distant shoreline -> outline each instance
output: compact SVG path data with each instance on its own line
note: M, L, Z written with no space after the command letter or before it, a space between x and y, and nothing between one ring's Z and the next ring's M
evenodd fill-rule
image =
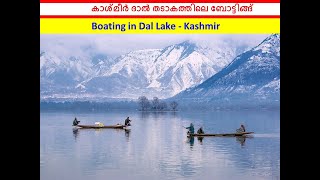
M280 110L280 102L272 102L274 103L266 102L262 102L230 103L226 104L220 103L221 104L215 103L198 103L200 102L192 103L179 103L179 108L178 106L176 111L168 108L167 109L159 110L150 109L146 110L142 110L138 103L134 102L93 102L85 101L63 102L48 102L40 101L40 111L74 111L99 112L122 111L134 111L142 113L173 113L193 111L225 111L238 110L242 111L259 110Z

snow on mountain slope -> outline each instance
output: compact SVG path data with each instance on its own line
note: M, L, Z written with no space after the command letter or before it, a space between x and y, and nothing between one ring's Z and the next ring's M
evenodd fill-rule
M42 95L55 93L62 94L74 91L74 87L79 83L86 79L91 77L97 74L101 68L103 68L102 64L113 62L106 57L100 55L90 56L68 56L58 55L54 53L50 52L42 51L40 54L40 89ZM100 59L104 57L106 59Z
M280 34L273 34L267 38L254 48L238 56L227 66L219 72L197 86L188 89L171 98L183 101L202 101L223 102L235 100L240 101L249 101L253 99L262 100L279 101L280 95Z
M153 97L165 98L170 97L186 89L202 82L216 73L231 61L236 56L238 51L247 48L245 45L236 47L229 44L216 43L217 48L208 47L188 41L178 44L169 46L163 49L149 49L134 51L117 58L117 63L104 72L81 83L77 86L82 88L82 93L87 94L97 94L97 96L104 96L121 98L136 98L142 95Z
M63 98L66 97L70 99L90 99L95 100L105 98L123 98L136 99L142 95L152 98L156 96L160 98L166 98L171 97L188 88L196 86L203 82L218 72L227 65L239 54L249 49L250 43L243 41L220 39L210 39L207 43L203 42L187 41L177 44L171 45L161 49L145 49L133 51L114 58L108 56L103 54L97 54L94 50L94 46L84 46L79 50L75 50L74 55L70 52L59 46L59 49L47 50L40 51L40 83L41 99ZM271 47L265 46L263 50L267 50Z

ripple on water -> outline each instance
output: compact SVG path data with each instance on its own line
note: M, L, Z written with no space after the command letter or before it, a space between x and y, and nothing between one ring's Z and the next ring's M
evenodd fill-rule
M40 161L42 180L69 179L85 180L90 179L96 180L111 179L128 179L135 180L146 179L163 180L172 179L176 180L224 179L251 180L270 180L279 176L280 160L279 134L273 133L279 127L278 116L269 115L264 113L237 113L239 112L212 112L204 114L191 112L187 114L179 113L173 116L152 113L145 117L140 113L133 112L131 116L126 112L106 112L99 114L94 113L76 116L85 123L103 119L113 119L113 123L127 115L134 120L130 133L107 129L99 131L93 130L85 130L73 131L70 124L75 115L71 113L67 114L61 113L57 114L53 117L48 114L42 114L40 132L41 136ZM195 137L193 141L187 140L185 126L193 122L197 128L202 124L207 132L223 132L227 130L238 128L240 119L246 119L250 127L254 131L263 133L253 135L253 137L245 140L241 139L222 137L205 137L201 142Z
M259 138L257 137L261 138L259 137L264 138L280 138L280 134L254 134L253 137L256 137Z

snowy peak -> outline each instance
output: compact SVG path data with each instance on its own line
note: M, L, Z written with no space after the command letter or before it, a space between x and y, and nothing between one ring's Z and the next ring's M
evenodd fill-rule
M263 53L275 53L278 57L280 54L280 34L274 34L268 37L263 41L256 47L252 50L257 51L261 51Z
M213 40L213 45L193 42L188 40L180 43L168 46L162 49L145 49L133 51L119 56L115 58L111 58L103 54L95 54L89 53L85 55L75 56L58 55L52 52L40 52L41 92L44 97L57 96L66 96L102 98L106 97L111 98L130 98L135 99L142 95L150 97L166 98L171 97L184 90L198 85L214 75L231 62L238 54L238 52L242 52L249 46L246 44L225 42L221 40Z
M186 40L188 41L185 41L179 44L175 45L174 49L175 48L176 49L180 49L182 50L180 54L181 54L179 58L179 60L181 60L187 57L195 51L197 47L196 44L191 42L192 41Z
M98 74L100 70L109 65L112 64L112 59L108 58L108 56L97 54L93 56L72 56L60 55L53 52L45 51L40 51L40 88L42 94L54 94L63 92L64 93L70 93L74 91L77 84Z
M231 60L230 56L225 57L221 57L219 63L215 63L216 59L213 57L208 57L201 52L212 49L199 48L196 44L189 41L184 41L184 42L166 47L162 49L149 49L134 51L117 58L117 62L108 70L98 76L94 77L88 81L82 82L80 87L85 87L85 93L93 93L100 92L106 96L115 96L114 88L110 88L110 84L120 84L114 81L122 80L126 85L126 89L121 89L122 85L118 88L116 94L119 96L128 98L131 97L138 97L142 95L152 96L156 96L160 98L166 98L174 95L185 89L198 84L210 77L221 69ZM222 48L231 52L235 52L235 50L227 47ZM128 89L134 89L134 91L128 91ZM218 52L223 54L219 48ZM230 55L234 58L236 54Z
M280 86L280 35L274 34L267 38L258 45L250 50L245 52L238 56L227 66L204 82L195 87L187 89L187 90L180 93L172 98L190 100L199 99L219 102L230 98L246 100L254 98L261 99L274 99L279 100Z

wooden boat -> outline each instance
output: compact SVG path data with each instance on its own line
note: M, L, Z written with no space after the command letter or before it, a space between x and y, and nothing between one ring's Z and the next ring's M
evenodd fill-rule
M255 132L244 132L240 133L232 133L216 134L188 134L189 138L190 136L199 137L205 137L209 136L224 137L233 137L240 136L244 136L248 134L252 134Z
M107 128L112 129L123 129L127 126L123 125L111 125L107 126L91 125L77 125L75 126L83 129L105 129Z

